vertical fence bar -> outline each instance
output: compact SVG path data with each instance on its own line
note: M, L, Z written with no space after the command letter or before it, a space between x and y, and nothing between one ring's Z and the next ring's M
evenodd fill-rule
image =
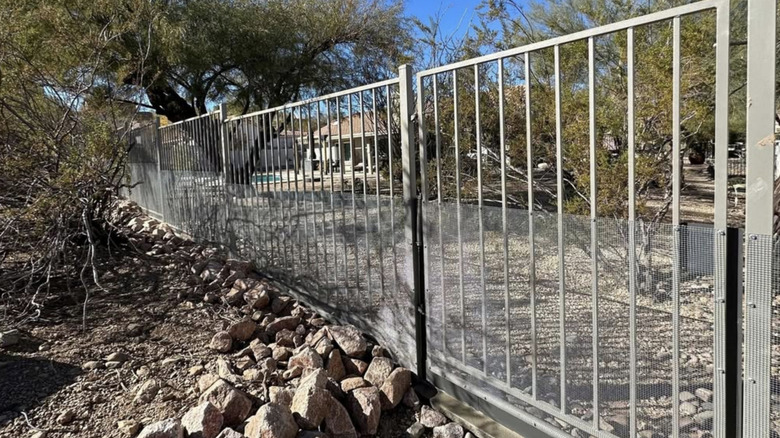
M680 205L681 171L680 117L680 16L673 18L673 63L672 130L673 138L672 149L673 183L672 219L673 225L673 242L672 303L673 340L672 357L673 362L672 377L672 393L673 425L672 436L675 438L679 437L679 426L680 414L679 410L680 374L680 345L679 341L680 329L680 290L679 286L680 280Z
M365 133L366 129L365 118L365 110L364 93L362 90L359 95L361 134L361 141L362 163L363 176L362 180L363 184L363 203L364 225L365 247L366 253L365 258L367 282L366 287L369 297L369 309L373 308L373 302L371 276L371 261L368 219L369 214L368 205L368 172L370 165L370 161L368 157L368 149L366 145L366 138ZM376 139L376 135L373 137Z
M770 437L770 374L772 339L772 297L773 245L767 244L774 234L774 154L775 84L776 0L748 0L747 89L747 129L746 142L747 154L746 201L747 269L745 298L747 302L745 318L745 372L743 432L746 437Z
M350 242L354 249L354 254L355 282L354 287L356 292L360 289L360 279L357 234L357 227L355 181L356 159L355 155L354 140L355 132L354 130L352 100L353 96L350 94L347 98L349 125L349 142L351 167L350 172L351 195L352 211L352 242Z
M590 160L590 213L591 235L591 255L592 295L591 299L592 309L592 359L593 417L593 427L598 431L600 426L599 391L599 345L598 270L597 201L597 172L595 86L595 40L591 36L588 40L588 71L589 93L589 138Z
M480 274L482 294L482 340L483 358L482 371L487 376L487 321L486 312L487 296L485 278L485 253L484 238L483 215L482 173L482 145L481 140L482 130L481 126L479 64L474 64L475 111L475 122L476 128L475 139L477 159L477 168L478 216L480 255Z
M220 116L219 120L220 136L220 143L222 159L222 181L224 197L225 218L223 227L223 231L227 231L227 226L229 219L229 209L228 200L229 196L228 187L228 166L227 143L227 106L225 103L221 103L219 107Z
M376 214L377 222L377 227L379 267L380 295L381 299L385 297L384 266L384 249L383 236L381 208L381 184L379 166L380 166L379 155L379 120L377 112L377 100L376 87L372 91L372 120L374 128L374 157L375 163L374 172L376 188L376 196L377 210ZM390 134L389 125L386 128L388 139ZM425 166L422 163L423 169Z
M559 291L559 319L560 375L560 408L562 413L566 413L566 396L567 392L566 381L567 360L566 349L566 310L564 250L564 215L563 204L564 200L563 181L563 159L561 114L561 86L560 63L560 45L554 45L554 72L556 120L555 128L556 136L556 187L557 205L558 259Z
M531 327L531 337L532 395L533 399L537 399L537 335L536 326L535 255L534 203L534 175L533 154L531 132L531 96L530 53L526 52L524 58L525 96L526 130L526 144L528 185L527 189L528 203L528 221L530 254L528 267L529 271Z
M741 409L736 394L732 394L742 373L731 376L732 383L726 373L734 372L727 364L728 356L726 352L729 342L734 345L742 341L738 339L729 340L727 326L741 325L741 321L729 321L726 297L727 292L726 275L728 264L726 246L730 237L726 235L727 231L728 191L728 162L729 112L728 101L729 95L730 1L724 0L719 3L716 12L715 142L714 237L714 317L713 407L714 411L713 434L714 438L724 438L736 435L737 423L739 416L735 414ZM734 359L732 354L731 364L741 364L741 359Z
M415 130L411 119L414 111L414 97L412 83L412 71L410 66L402 65L399 69L400 86L399 90L400 106L400 122L401 144L403 171L403 189L406 219L404 228L405 242L405 279L406 289L412 291L414 296L416 342L418 375L425 376L425 355L426 347L424 342L425 322L423 316L423 291L419 290L420 280L420 267L417 246L417 194L415 149L414 140Z
M628 171L628 184L629 254L629 346L630 350L629 391L629 427L628 436L633 437L637 430L637 343L636 280L636 202L635 157L635 88L634 81L635 75L634 64L635 60L634 49L634 28L627 28L627 103Z
M305 248L306 258L305 275L310 276L311 269L311 262L309 246L308 229L308 214L306 198L306 178L305 167L302 166L303 162L303 105L298 107L299 144L296 150L295 159L296 181L295 179L296 191L296 209L302 200L303 206L303 216L298 211L298 218L297 223L300 224L301 216L303 220L303 227L304 235L303 242L300 238L300 226L298 226L298 245L304 244ZM298 181L302 176L302 194L298 198ZM303 258L303 251L300 251L300 258Z
M157 115L154 119L154 140L156 153L158 184L158 196L160 209L161 221L165 222L166 221L164 204L162 167L162 140L161 138L162 134L160 124L160 119Z
M452 81L453 87L453 106L454 128L454 137L456 176L456 216L457 222L459 277L460 306L461 326L461 359L464 364L466 363L466 337L465 332L466 328L465 319L465 301L464 290L463 267L463 250L461 230L461 197L460 193L461 187L460 164L459 131L457 74L457 70L453 70L453 77Z
M395 237L395 191L394 187L395 183L394 179L393 158L393 145L392 136L388 134L388 151L390 194L390 208L391 212L390 217L391 233L392 237L393 273L393 288L394 296L398 296L398 283L397 260L397 255ZM385 87L387 102L387 121L388 127L392 126L391 103L391 94L389 85Z
M415 228L422 236L417 235L417 245L422 238L423 248L422 259L419 266L415 265L416 272L415 291L417 350L418 372L427 373L427 340L429 335L428 330L429 326L426 315L424 300L429 291L428 275L429 269L428 246L428 238L424 230L428 222L428 201L429 203L427 168L428 159L427 152L427 127L425 123L425 96L423 86L423 78L417 75L417 106L418 136L421 186L421 211L416 214L421 215L421 227L417 227L417 221L415 221ZM414 252L419 255L419 251L414 247Z
M501 186L502 220L503 244L504 304L505 355L506 383L508 387L511 387L511 341L509 279L508 220L507 192L506 179L506 146L505 123L505 104L504 81L504 58L498 59L498 79L499 119Z
M442 225L442 199L443 201L442 188L441 155L441 129L439 115L438 75L434 74L432 77L433 85L433 93L436 154L437 192L438 226L438 238L440 252L439 256L440 260L440 289L442 307L441 311L442 349L442 353L446 355L447 349L447 338L446 334L447 330L446 303L445 276L444 249Z

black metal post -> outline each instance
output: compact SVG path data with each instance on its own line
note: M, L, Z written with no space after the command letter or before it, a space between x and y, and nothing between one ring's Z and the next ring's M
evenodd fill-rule
M742 438L742 314L741 310L743 290L743 230L738 228L728 228L726 243L726 342L726 394L726 437Z

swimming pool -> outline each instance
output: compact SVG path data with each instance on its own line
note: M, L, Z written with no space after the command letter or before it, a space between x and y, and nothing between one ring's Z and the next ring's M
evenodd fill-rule
M255 175L254 179L254 183L263 183L281 181L280 177L276 175Z

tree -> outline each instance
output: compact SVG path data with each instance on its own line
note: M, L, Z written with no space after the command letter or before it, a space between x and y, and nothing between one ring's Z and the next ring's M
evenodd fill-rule
M133 12L146 10L138 28L124 36L113 49L117 60L116 76L106 83L118 97L150 108L174 122L205 113L210 102L227 101L241 113L280 105L306 96L385 78L395 73L398 64L404 62L410 46L409 33L403 22L401 4L387 4L382 0L317 0L313 1L291 0L249 1L201 0L182 2L136 2L128 0L124 5ZM149 56L143 64L135 57L139 43L149 46ZM107 19L96 14L90 24L96 28L104 25Z

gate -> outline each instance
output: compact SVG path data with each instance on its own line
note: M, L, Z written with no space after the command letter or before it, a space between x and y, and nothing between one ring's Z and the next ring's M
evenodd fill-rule
M727 297L727 262L736 263L737 257L727 258L729 17L729 1L698 2L510 50L420 72L416 75L421 164L421 191L429 376L438 386L468 392L485 400L494 414L518 418L552 436L632 437L637 436L732 436L735 432L737 393L734 362L727 363L727 339L736 343L737 324L727 325L725 308L738 306L738 292ZM714 228L684 225L681 213L682 181L689 172L682 164L681 103L681 21L705 19L714 13L715 75L714 93L715 121L714 199L710 203ZM638 213L638 164L647 148L637 149L636 62L652 28L670 31L672 84L669 218L664 220ZM620 158L600 126L597 77L606 67L595 60L605 40L624 47L627 156L623 215L610 208L616 194L600 191L600 171L614 179ZM573 100L587 92L587 138L578 138L564 126L563 95ZM586 59L587 82L562 76L561 59L566 48ZM545 103L554 108L554 134L546 139L534 130ZM681 265L681 249L708 257Z

